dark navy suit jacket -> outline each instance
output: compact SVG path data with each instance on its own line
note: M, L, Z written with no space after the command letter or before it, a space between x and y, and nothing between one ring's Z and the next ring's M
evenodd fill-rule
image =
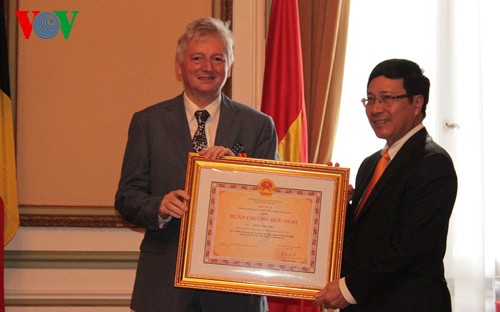
M435 311L451 311L450 295L444 276L443 258L445 253L448 227L457 192L457 178L451 158L446 151L433 141L424 127L408 140L391 161L370 195L358 219L354 220L355 209L370 179L380 155L379 151L368 157L362 162L357 175L354 196L347 212L342 267L342 274L346 279L346 285L359 304L348 306L344 311Z

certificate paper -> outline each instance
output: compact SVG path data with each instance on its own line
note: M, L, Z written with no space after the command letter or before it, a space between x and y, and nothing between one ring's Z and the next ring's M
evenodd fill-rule
M280 188L267 192L259 191L258 185L247 185L212 182L206 245L205 243L205 262L248 267L252 267L291 271L314 272L318 230L319 211L321 196L320 192L314 191ZM269 179L260 184L273 183ZM293 211L289 210L293 206Z
M340 277L340 268L347 195L349 169L329 166L235 157L225 157L211 162L192 152L188 159L185 187L190 196L188 213L182 218L175 282L175 286L179 287L310 299L330 281Z

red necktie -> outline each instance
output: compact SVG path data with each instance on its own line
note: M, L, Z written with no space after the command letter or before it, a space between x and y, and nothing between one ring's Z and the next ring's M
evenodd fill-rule
M355 219L357 219L361 212L366 201L377 182L387 166L390 160L390 157L388 151L389 149L387 148L382 155L378 162L374 172L371 180L366 189L355 213Z

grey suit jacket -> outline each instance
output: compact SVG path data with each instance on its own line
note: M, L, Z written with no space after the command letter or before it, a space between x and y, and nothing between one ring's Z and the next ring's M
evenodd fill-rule
M379 151L366 158L360 166L356 179L355 193L347 214L342 267L342 274L346 279L346 284L358 303L349 307L344 311L451 311L451 302L444 275L443 259L446 249L446 243L449 220L457 192L457 178L451 158L446 151L433 141L424 128L410 138L391 161L370 195L358 219L354 220L355 209L370 179L380 155Z
M184 188L185 174L188 153L193 150L189 128L186 117L182 93L175 98L154 105L134 114L129 129L128 140L124 157L120 181L115 199L115 206L124 219L147 230L141 246L141 252L137 270L132 301L132 308L137 311L189 311L193 309L193 303L208 306L223 302L229 311L241 307L242 311L259 311L254 308L262 299L258 296L251 296L173 288L180 224L179 219L173 219L160 231L157 211L163 196L173 190ZM244 145L248 158L278 159L276 130L270 117L248 106L234 101L223 95L219 122L214 144L231 148L236 144Z

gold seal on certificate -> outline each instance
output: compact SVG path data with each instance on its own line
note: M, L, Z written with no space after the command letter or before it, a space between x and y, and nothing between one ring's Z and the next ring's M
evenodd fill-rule
M190 195L190 200L186 202L189 208L181 223L175 286L189 288L310 299L330 281L340 277L340 268L349 175L349 169L322 165L267 160L237 157L225 157L214 160L208 160L194 153L189 153L185 189Z
M270 179L262 179L258 184L258 189L261 195L272 195L275 190L275 182Z

